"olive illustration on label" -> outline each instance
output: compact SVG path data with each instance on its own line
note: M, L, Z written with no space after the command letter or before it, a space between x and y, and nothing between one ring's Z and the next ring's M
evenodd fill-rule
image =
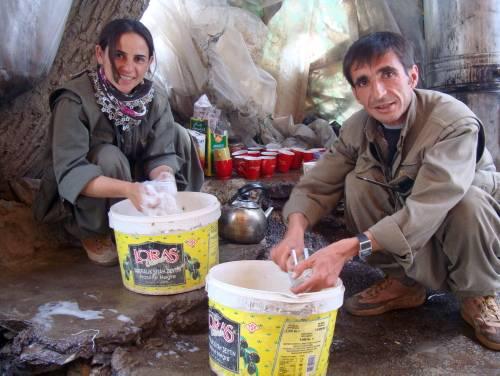
M184 256L184 262L187 269L191 275L191 278L195 280L200 278L200 272L199 270L200 266L200 262L196 258L192 258L189 254L185 253Z
M260 358L258 354L259 353L253 352L249 354L249 359L254 363L258 363L260 360Z
M130 257L128 254L125 260L124 260L122 265L123 267L125 277L128 281L130 278L130 273L132 268L131 263Z
M249 374L252 374L256 373L257 369L256 365L253 363L249 363L247 367L247 370Z
M248 373L251 375L255 374L257 376L259 375L257 364L260 362L260 357L257 351L253 348L248 346L248 343L244 337L241 337L240 342L240 357L242 357L246 368Z

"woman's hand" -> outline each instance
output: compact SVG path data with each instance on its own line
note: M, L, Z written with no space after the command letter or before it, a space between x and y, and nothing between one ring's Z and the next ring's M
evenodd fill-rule
M155 168L150 172L149 176L150 180L155 181L167 181L174 180L175 182L174 172L172 168L166 165L160 165Z
M139 183L131 183L127 191L127 197L132 203L136 209L142 212L144 211L144 208L148 208L152 209L157 207L160 203L159 197L153 193L148 191L148 188L152 189L151 187L147 187L144 183Z
M137 182L134 182L129 185L127 189L126 196L132 203L137 210L141 211L141 207L143 203L143 197L145 193L145 192L144 188L142 184Z
M331 244L317 251L313 255L297 264L294 269L294 278L298 277L307 269L311 269L312 273L310 277L306 278L305 281L291 290L294 293L298 293L318 291L335 285L339 275L345 263L358 253L359 241L355 238L346 238Z
M142 184L117 179L104 176L99 176L89 181L82 191L81 194L85 196L99 198L129 198L135 207L139 209L138 205L140 204L141 200Z
M301 213L291 213L288 219L288 228L286 234L279 244L276 245L271 251L270 257L283 271L287 272L290 266L288 262L292 249L296 250L298 256L303 253L304 245L304 234L308 224L307 218Z

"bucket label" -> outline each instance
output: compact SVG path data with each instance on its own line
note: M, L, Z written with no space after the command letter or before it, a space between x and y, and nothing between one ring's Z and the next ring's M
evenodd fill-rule
M158 242L147 242L142 244L133 244L129 245L129 254L128 261L130 262L134 280L137 285L150 286L167 286L185 284L185 266L184 259L183 244L173 244Z
M291 321L287 320L282 327L279 340L278 352L279 356L274 366L274 370L273 374L284 375L297 375L302 374L307 375L314 374L319 359L323 350L327 336L329 327L329 317L306 321Z
M327 372L330 347L334 332L337 310L314 314L306 317L290 315L269 314L265 312L251 312L222 305L209 297L209 341L210 367L217 375L226 376L325 376ZM223 340L222 323L237 330L234 337L238 344L228 344ZM233 364L235 352L238 356L238 364ZM218 337L213 336L217 333Z
M234 372L238 372L239 368L239 358L240 352L239 345L240 327L238 323L229 319L221 314L217 309L210 307L209 310L209 355L211 359L227 370Z

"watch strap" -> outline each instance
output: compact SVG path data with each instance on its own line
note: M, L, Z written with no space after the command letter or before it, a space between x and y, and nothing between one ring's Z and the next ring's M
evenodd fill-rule
M372 253L372 245L371 240L363 233L361 233L356 235L357 240L358 238L359 244L359 248L358 255L361 260L366 261L367 257L369 257Z

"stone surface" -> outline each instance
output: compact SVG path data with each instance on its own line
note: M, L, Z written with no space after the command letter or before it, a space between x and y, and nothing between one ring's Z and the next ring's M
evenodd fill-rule
M208 337L206 333L187 336L185 335L173 335L167 340L158 337L147 340L144 345L125 348L119 348L113 352L111 364L113 372L123 375L150 376L181 376L185 375L196 376L205 376L210 374L208 363Z
M206 298L203 289L184 294L165 297L153 297L136 294L123 288L118 267L107 268L95 266L88 261L82 249L66 249L65 252L57 251L47 252L41 257L35 257L28 263L4 271L0 277L2 288L0 295L0 325L16 334L7 354L16 358L14 363L21 368L48 369L65 364L80 357L89 358L96 352L108 353L118 344L131 344L148 335L148 331L159 325L161 320L169 320L169 314L175 313L174 317L170 316L169 325L182 327L191 326L195 321L186 323L186 313L200 305L206 305ZM19 322L25 323L25 328L18 332L13 325Z
M249 183L261 182L267 189L267 198L263 198L263 206L266 207L273 203L278 202L280 205L271 205L280 208L285 202L294 186L302 174L302 170L292 170L288 173L277 173L269 178L263 178L256 181L251 181L241 178L236 177L228 180L220 180L213 178L206 179L201 190L202 192L206 192L214 195L218 198L222 205L228 204L230 200L236 193L238 189Z
M256 244L239 244L229 243L221 238L219 241L220 253L219 260L222 264L222 262L227 262L241 260L247 260L260 259L264 258L268 247L266 240L267 239L263 239L260 243Z
M91 264L82 248L54 249L45 249L20 262L4 267L0 277L0 346L4 345L0 352L0 364L9 364L9 368L0 369L0 375L13 369L30 372L55 369L80 358L95 360L105 354L111 356L118 347L125 347L140 343L158 331L166 337L174 332L187 333L206 331L207 313L207 297L203 288L195 291L166 296L147 296L128 291L123 287L119 267L102 267ZM256 258L265 253L266 245L265 241L254 245L239 245L220 242L220 262Z
M459 317L457 303L450 294L436 293L429 295L426 303L417 309L397 311L385 314L377 317L363 318L351 316L341 308L338 316L333 341L330 351L330 361L327 375L466 375L499 375L500 365L500 358L497 353L484 348L474 339L472 331ZM179 336L161 344L156 350L147 352L140 348L135 347L120 353L121 361L135 366L120 366L120 370L126 370L128 375L209 375L208 358L208 337L205 333L191 336ZM343 276L347 284L361 272L368 276L359 286L364 287L381 276L366 269L364 265L353 262L344 271ZM192 353L175 351L180 347L195 349ZM113 370L117 370L117 365L113 362Z
M91 264L80 247L71 246L60 230L33 223L29 206L11 201L0 201L0 267L0 374L8 376L15 374L32 374L43 371L51 375L209 375L207 335L207 298L204 289L168 296L149 296L133 293L123 287L118 267L106 268ZM416 309L393 312L371 318L353 317L340 308L331 351L328 375L366 374L371 375L436 375L445 374L476 375L500 375L500 355L480 345L474 337L473 331L460 317L456 300L450 293L429 290L427 303ZM266 258L270 250L282 237L285 231L280 211L276 210L270 217L265 241L254 245L237 245L220 242L220 262L242 259ZM327 217L305 236L306 245L313 251L347 235L339 211ZM346 264L341 276L346 288L345 298L360 291L382 277L378 271L354 260ZM270 200L280 203L298 176L278 176L270 184ZM231 184L215 181L222 193L225 187L229 190L222 197L230 197L245 181L236 181Z
M0 267L29 262L32 258L48 249L56 249L60 247L65 248L69 246L79 245L79 241L73 239L63 231L61 227L57 226L52 226L34 222L31 206L15 201L0 200Z

